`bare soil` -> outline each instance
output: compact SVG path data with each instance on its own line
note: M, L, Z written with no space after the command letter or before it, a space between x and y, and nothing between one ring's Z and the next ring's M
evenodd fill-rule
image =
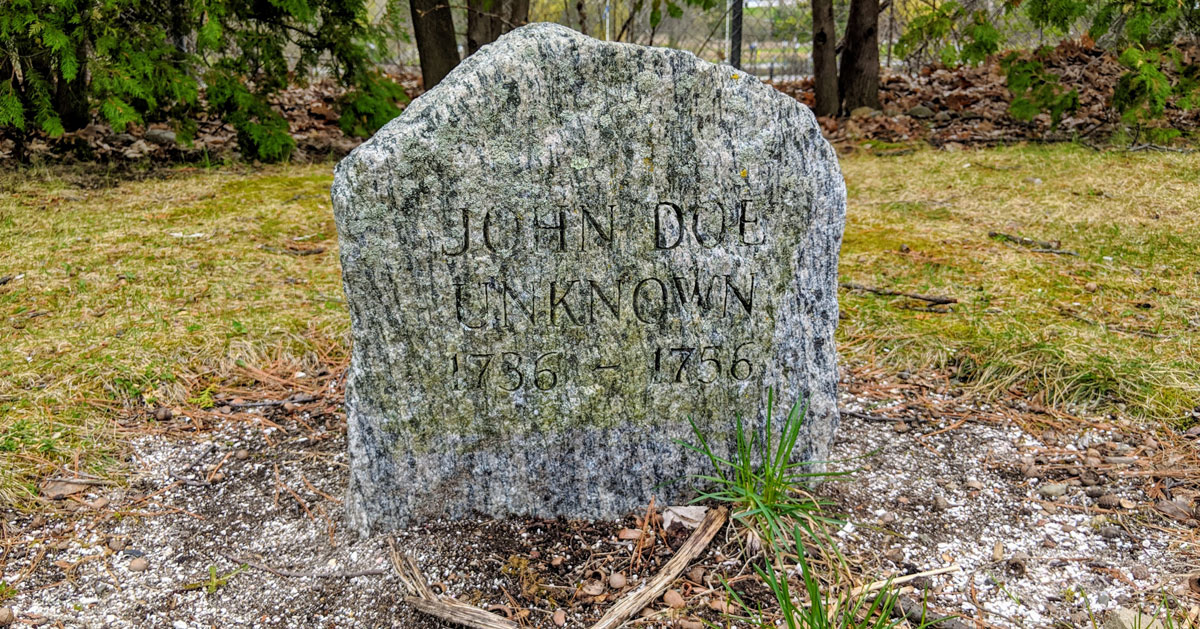
M403 603L404 588L388 562L388 541L413 556L435 589L535 627L553 627L552 614L562 607L568 627L585 627L600 617L613 601L651 576L689 534L684 529L658 530L651 544L619 539L621 528L638 528L643 514L631 514L622 522L474 518L456 522L436 521L388 536L361 538L345 529L341 497L346 481L345 428L336 378L326 378L323 395L283 405L249 406L245 403L282 399L286 392L263 390L261 398L220 399L212 412L179 413L130 441L132 476L127 487L94 483L38 512L5 517L2 579L16 590L8 601L20 624L68 627L445 627ZM826 482L819 490L849 522L835 533L842 550L868 582L956 564L961 570L904 583L900 594L975 627L1084 626L1118 606L1152 612L1164 600L1185 611L1200 601L1187 582L1197 563L1193 515L1156 507L1160 498L1195 509L1196 443L1183 436L1171 442L1113 418L1079 418L1019 401L997 406L975 404L938 376L889 378L860 369L843 382L844 414L833 467L855 471L843 480ZM750 626L713 610L726 596L722 578L749 603L775 609L772 595L754 575L744 537L730 524L675 587L688 606L671 610L661 601L630 626L670 627L701 619L723 626ZM626 577L627 585L616 590L606 584L614 571ZM1045 487L1065 484L1061 498Z

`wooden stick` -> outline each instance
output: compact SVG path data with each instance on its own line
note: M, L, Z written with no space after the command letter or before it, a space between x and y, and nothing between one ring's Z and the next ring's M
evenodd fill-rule
M519 625L484 610L457 601L437 599L432 600L411 596L405 596L404 600L418 610L446 621L474 629L518 629Z
M724 506L708 511L704 519L694 532L675 554L645 587L628 595L611 608L591 629L615 629L633 615L659 597L684 570L690 562L702 552L725 523L728 513Z
M941 305L953 304L958 303L957 298L937 296L930 296L889 290L870 287L852 282L841 282L840 286L849 290L856 290L868 292L884 296L901 296Z
M393 542L388 539L389 558L394 568L410 594L405 596L404 600L418 610L446 621L474 629L518 629L518 625L508 620L479 608L448 598L444 599L436 595L428 585L414 559L407 554L402 555L397 551Z
M873 583L853 589L850 593L850 597L856 597L862 593L878 591L886 587L906 583L922 577L932 576L952 572L957 572L962 570L958 564L952 564L952 565L903 576L887 580L877 581Z

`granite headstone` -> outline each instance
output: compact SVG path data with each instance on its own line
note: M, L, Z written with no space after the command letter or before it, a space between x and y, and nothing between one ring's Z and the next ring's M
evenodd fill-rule
M594 40L558 25L534 24L513 31L474 54L338 165L333 191L344 282L352 323L353 355L346 392L351 472L348 507L353 526L362 532L401 526L415 519L481 514L616 518L645 505L653 494L663 504L686 499L688 482L662 483L709 469L674 440L692 441L691 417L721 455L731 447L736 413L760 428L768 386L786 406L803 397L809 409L796 455L813 461L826 457L836 424L837 261L845 214L845 188L835 156L808 108L732 67L707 63L686 52Z

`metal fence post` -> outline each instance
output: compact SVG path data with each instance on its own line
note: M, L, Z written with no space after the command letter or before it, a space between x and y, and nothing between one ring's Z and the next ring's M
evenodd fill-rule
M736 68L741 68L742 21L743 15L743 0L728 0L727 31L727 63Z

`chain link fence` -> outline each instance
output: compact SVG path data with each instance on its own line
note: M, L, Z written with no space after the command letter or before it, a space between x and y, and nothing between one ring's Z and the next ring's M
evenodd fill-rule
M681 17L667 17L664 2L658 4L653 0L532 0L529 13L530 21L556 22L598 39L683 49L711 62L732 62L747 72L767 80L795 80L811 74L811 8L807 1L795 0L718 0L719 6L707 10L685 5ZM396 38L384 56L389 64L415 68L420 64L410 30L407 40ZM451 4L455 26L459 33L460 54L465 53L466 2ZM370 11L374 19L382 19L389 5L387 0L370 0ZM401 10L407 22L408 6L403 0L399 6L392 0L392 11ZM663 12L660 20L651 20L656 7ZM844 12L846 3L835 2L836 11Z

